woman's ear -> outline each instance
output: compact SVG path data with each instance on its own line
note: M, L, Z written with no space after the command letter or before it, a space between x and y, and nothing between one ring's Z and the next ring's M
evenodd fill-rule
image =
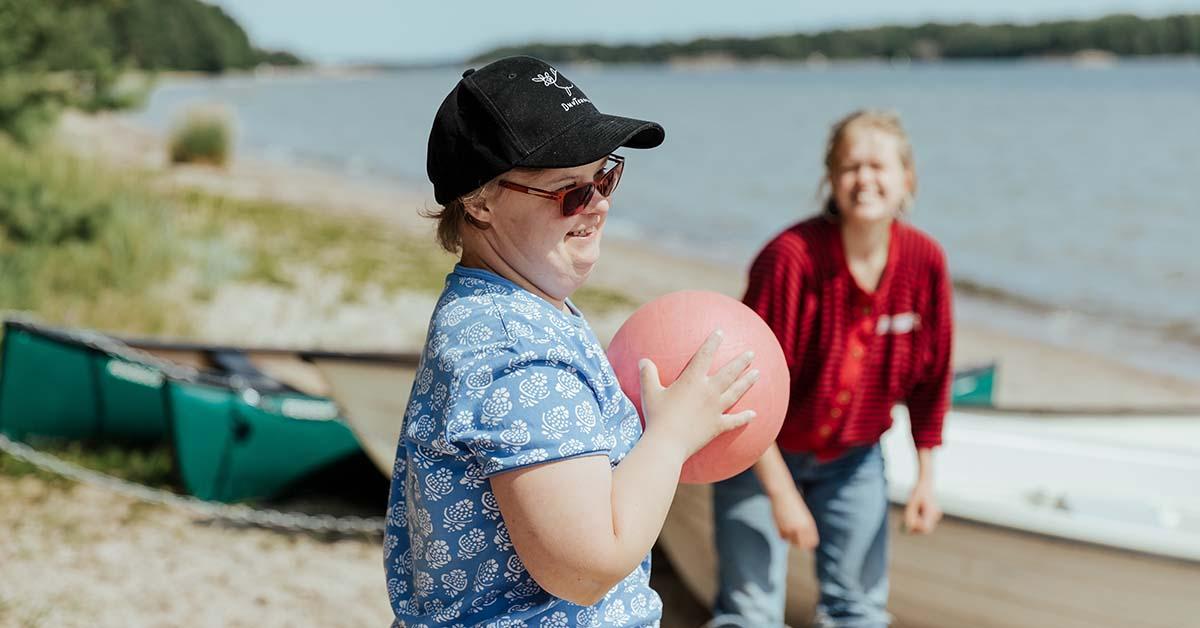
M492 213L489 207L485 204L481 202L464 205L465 217L469 223L478 228L486 229L490 224Z
M463 206L464 216L466 222L478 229L483 230L489 229L491 221L493 217L493 212L487 203L489 196L485 188L484 192L473 198L467 199Z
M911 170L906 170L906 177L907 191L901 203L900 208L899 215L903 216L908 214L915 203L915 199L917 188L917 181L915 173Z

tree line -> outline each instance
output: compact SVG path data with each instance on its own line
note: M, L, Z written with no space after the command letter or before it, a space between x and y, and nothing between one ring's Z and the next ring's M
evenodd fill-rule
M950 59L1003 59L1070 55L1085 51L1099 51L1121 56L1176 55L1200 55L1200 14L1182 14L1148 19L1128 14L1116 14L1089 20L1068 20L1026 24L928 23L916 26L887 26L753 37L706 37L684 42L662 42L642 45L587 43L563 44L541 43L494 48L471 59L476 63L512 54L528 54L556 62L660 63L699 58L720 57L739 61L888 58L903 58L923 60Z
M196 0L0 0L0 71L33 67L43 70L88 70L100 59L115 65L140 69L212 72L252 68L264 62L283 65L300 64L301 60L290 53L257 49L240 25L219 7Z
M263 63L292 66L303 62L292 53L256 49L241 26L220 8L197 0L0 0L0 130L22 144L32 144L49 128L62 108L74 106L89 110L120 108L136 103L148 91L148 80L134 90L121 78L129 71L195 71L211 73L253 68Z

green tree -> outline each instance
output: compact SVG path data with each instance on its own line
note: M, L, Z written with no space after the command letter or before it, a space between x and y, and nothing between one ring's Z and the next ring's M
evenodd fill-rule
M119 89L125 70L187 70L217 73L232 69L249 69L263 62L283 65L299 64L302 60L284 51L266 52L255 49L244 30L221 8L196 0L0 0L0 130L27 146L42 137L64 107L78 107L90 110L120 108L137 102L143 93Z
M105 27L104 11L113 7L112 0L0 0L0 129L22 144L31 144L41 137L63 107L73 105L86 106L111 99L117 75L110 52L111 36Z
M1011 58L1048 55L1066 55L1089 49L1099 49L1121 55L1159 55L1200 54L1200 15L1183 15L1146 19L1132 15L1118 14L1087 21L1073 20L1026 25L1008 24L925 24L910 27L888 26L867 29L841 30L750 38L701 38L682 43L666 42L637 46L612 46L593 44L533 44L495 49L478 56L472 61L480 61L510 54L533 54L552 61L661 62L680 57L722 54L745 60L764 59L804 59L818 52L832 59L908 56L920 59L945 58Z

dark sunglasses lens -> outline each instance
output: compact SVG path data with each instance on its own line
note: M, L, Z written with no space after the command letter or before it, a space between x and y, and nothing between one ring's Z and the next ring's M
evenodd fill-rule
M572 216L583 210L589 203L596 186L590 183L571 190L564 195L562 202L562 211L564 216Z
M623 162L619 162L606 173L604 175L597 184L598 191L604 196L608 197L614 192L620 179L623 169Z

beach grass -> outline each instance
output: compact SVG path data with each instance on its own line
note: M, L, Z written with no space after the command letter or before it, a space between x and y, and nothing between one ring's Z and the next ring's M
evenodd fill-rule
M445 276L453 267L456 259L439 248L431 237L415 234L380 218L329 213L310 208L268 201L231 199L189 189L177 195L178 201L191 216L190 237L196 240L216 238L233 247L233 258L243 260L235 277L240 280L287 288L297 286L297 273L311 270L343 281L342 300L352 303L358 301L368 288L377 288L388 297L405 291L435 295L443 288ZM572 298L587 313L603 313L637 306L637 301L623 292L608 287L584 285Z
M291 289L298 273L313 272L340 279L351 298L373 284L388 294L404 291L436 293L453 262L432 245L376 219L332 215L272 202L234 200L197 192L163 193L131 174L122 174L104 166L48 151L31 151L0 141L0 303L4 309L30 312L47 323L140 334L185 336L189 333L188 304L179 302L179 285L194 283L184 296L203 301L228 282L246 282Z
M573 295L572 299L585 314L605 314L615 311L625 311L634 309L640 303L627 293L604 286L598 285L585 285Z
M231 158L235 133L231 114L224 109L200 108L188 112L185 116L171 131L168 141L169 158L172 163L198 163L224 167Z
M148 288L166 279L173 265L172 245L175 240L169 215L156 197L129 176L45 149L24 149L0 138L0 303L4 309L47 313L58 322L106 325L130 321L147 331L156 332L170 326L157 312L161 310Z
M219 237L246 261L236 279L284 287L294 286L296 273L310 271L338 277L345 282L350 297L372 284L388 295L408 291L435 293L442 288L445 274L453 264L453 259L423 239L377 218L324 213L314 209L268 201L230 199L189 189L175 196L190 217L189 236L199 240Z
M112 443L98 443L68 442L45 439L33 439L30 444L38 450L78 466L142 485L171 490L181 490L174 468L171 452L166 445L134 446ZM0 453L0 475L11 477L33 476L54 487L70 487L75 481L51 471L44 470L28 462L7 454Z

